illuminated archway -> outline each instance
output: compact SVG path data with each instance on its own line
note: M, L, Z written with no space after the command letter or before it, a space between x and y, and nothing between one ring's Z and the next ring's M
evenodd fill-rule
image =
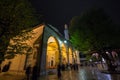
M77 58L76 51L73 51L73 59L74 63L77 63Z
M73 56L71 48L69 48L69 63L72 64L73 64Z
M66 48L64 44L63 43L61 48L62 58L62 64L67 64L68 62L67 58L68 59L67 57L67 53Z
M53 37L51 37L53 36L49 37L47 44L47 49L46 62L46 67L47 69L56 68L58 63L59 63L59 57L58 44L57 40Z

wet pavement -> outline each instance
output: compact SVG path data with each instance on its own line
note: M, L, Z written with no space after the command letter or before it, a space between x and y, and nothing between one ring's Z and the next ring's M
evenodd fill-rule
M62 75L61 79L58 79L57 74L53 74L45 76L42 76L38 79L41 80L120 80L120 74L112 74L102 73L97 69L99 68L93 67L80 67L79 70L72 70L62 71ZM26 76L15 74L10 74L6 73L4 74L0 74L0 80L26 80L25 77ZM56 72L56 70L53 71Z
M61 79L59 79L57 78L57 74L55 74L49 75L45 77L42 77L38 80L120 80L120 74L111 74L101 73L98 69L94 67L95 68L91 67L80 67L78 71L73 70L67 71L62 71L62 75Z

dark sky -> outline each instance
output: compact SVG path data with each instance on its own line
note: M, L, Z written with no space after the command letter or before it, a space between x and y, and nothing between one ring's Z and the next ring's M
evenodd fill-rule
M77 16L81 14L84 11L88 10L94 6L102 8L104 8L105 12L112 18L114 22L120 24L120 0L32 0L33 7L37 10L37 12L43 15L44 15L44 16L46 23L48 23L58 28L58 29L63 28L63 27L65 23L69 24L70 21L73 16Z

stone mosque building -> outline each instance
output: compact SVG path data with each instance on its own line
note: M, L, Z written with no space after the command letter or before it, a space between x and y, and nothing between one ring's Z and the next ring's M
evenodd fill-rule
M80 64L79 55L79 51L78 51L73 47L69 41L69 39L67 25L65 25L65 31L64 29L65 37L54 27L48 24L40 24L32 29L32 35L28 34L24 35L24 38L27 35L29 35L33 37L29 39L29 38L21 42L29 46L23 52L23 54L17 54L11 59L7 59L2 63L1 68L2 68L9 62L11 62L10 67L8 72L15 73L21 73L21 74L25 73L25 70L27 66L31 66L32 67L36 65L38 70L38 74L43 75L47 74L49 70L56 69L58 64L63 64L67 65L72 64ZM10 43L14 44L17 42L15 42L11 39ZM19 36L18 37L19 39Z

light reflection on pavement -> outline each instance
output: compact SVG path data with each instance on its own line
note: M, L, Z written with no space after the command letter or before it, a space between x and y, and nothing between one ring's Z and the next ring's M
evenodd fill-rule
M43 78L40 78L40 80L120 80L120 74L108 74L102 73L96 68L84 67L80 67L78 71L72 70L68 71L64 71L63 70L61 79L58 79L56 74L52 75L49 75Z

